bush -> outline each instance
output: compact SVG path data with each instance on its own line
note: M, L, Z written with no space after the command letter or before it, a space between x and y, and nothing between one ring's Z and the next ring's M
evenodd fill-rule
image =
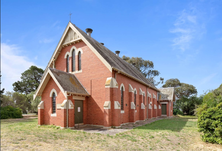
M204 111L203 110L201 114L198 118L198 123L199 131L202 132L203 132L202 139L202 140L206 142L222 144L222 103L220 103L215 107L213 107L208 109Z
M177 109L173 109L173 114L175 115L179 115L177 114L182 115L183 115L183 112L181 110Z
M22 110L19 108L15 108L11 106L7 106L5 107L1 107L0 110L0 117L1 119L14 118L22 118L23 117L22 114Z

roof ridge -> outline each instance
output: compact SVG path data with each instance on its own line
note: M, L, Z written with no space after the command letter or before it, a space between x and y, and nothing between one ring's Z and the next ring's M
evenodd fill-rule
M103 45L101 44L96 40L92 37L87 35L85 32L75 25L76 24L71 23L84 37L96 50L110 65L113 68L115 68L131 76L144 83L145 83L150 86L150 87L158 90L152 83L152 82L145 77L141 72L132 65L121 58L117 56L116 55L116 54Z

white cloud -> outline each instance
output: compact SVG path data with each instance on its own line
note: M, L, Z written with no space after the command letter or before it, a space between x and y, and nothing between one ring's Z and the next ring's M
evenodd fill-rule
M10 45L3 43L1 45L1 53L2 65L1 69L2 79L2 84L1 88L5 88L5 91L12 91L13 89L12 84L17 81L20 80L21 74L23 72L28 69L31 65L34 65L34 63L27 58L27 57L22 54L22 50L20 50L20 48L15 45Z
M202 22L201 17L196 9L192 8L193 9L185 10L184 10L180 12L178 17L175 22L174 25L173 29L170 30L171 33L175 34L175 38L172 40L173 44L172 45L174 49L179 50L183 53L184 52L189 49L190 49L191 44L196 40L202 37L203 33L205 33L205 27L203 23Z

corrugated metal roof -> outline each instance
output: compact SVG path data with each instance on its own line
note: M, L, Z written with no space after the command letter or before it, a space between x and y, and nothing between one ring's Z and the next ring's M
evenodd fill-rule
M87 96L89 95L85 89L79 81L75 76L76 75L65 72L55 69L49 68L49 69L52 73L63 89L64 91L68 91L67 92L76 94L81 95L87 95Z

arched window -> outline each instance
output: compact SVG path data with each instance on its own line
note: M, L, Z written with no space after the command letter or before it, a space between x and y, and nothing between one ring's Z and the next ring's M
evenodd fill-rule
M124 91L122 86L121 89L121 110L124 110Z
M52 97L52 113L56 113L56 96L55 92L53 92Z
M67 55L66 62L66 71L69 72L69 55Z
M73 49L72 54L72 71L75 71L75 49Z
M134 103L136 106L136 91L134 91Z
M78 70L81 70L81 52L79 50L78 57Z

